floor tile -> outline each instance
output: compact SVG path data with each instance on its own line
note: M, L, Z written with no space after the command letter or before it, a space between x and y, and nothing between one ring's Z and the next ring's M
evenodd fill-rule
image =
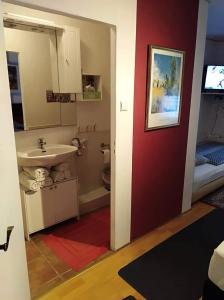
M36 299L48 291L52 288L63 282L72 278L81 272L87 269L106 256L112 252L109 251L86 266L79 272L75 271L62 260L43 242L43 238L48 234L52 232L53 229L60 228L66 226L75 220L70 220L66 222L36 233L31 235L31 241L26 243L27 258L31 292L32 299Z
M43 257L41 256L37 258L28 263L28 269L30 284L31 292L34 290L38 289L42 285L56 278L57 276L57 274L53 269L48 263L46 259Z
M42 238L47 234L43 232L45 231L39 231L41 232L37 232L31 235L30 237L33 241L38 240Z
M45 256L49 264L54 268L56 272L60 274L68 271L71 270L71 267L69 266L63 261L59 258L52 252L53 253L46 254Z
M32 241L27 241L25 242L26 248L27 262L29 262L38 257L41 255L40 253Z
M77 272L72 269L62 274L60 274L61 279L64 281L65 281L75 276L76 274L77 276Z
M37 239L33 239L33 241L35 245L38 249L42 255L47 255L52 254L52 252L50 248L43 242L42 238L35 238Z

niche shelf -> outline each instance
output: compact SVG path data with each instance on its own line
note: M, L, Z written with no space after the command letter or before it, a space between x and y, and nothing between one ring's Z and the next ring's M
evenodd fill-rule
M92 74L88 74L84 73L86 74L82 74L82 93L78 95L77 100L78 101L101 101L102 99L102 79L101 75Z

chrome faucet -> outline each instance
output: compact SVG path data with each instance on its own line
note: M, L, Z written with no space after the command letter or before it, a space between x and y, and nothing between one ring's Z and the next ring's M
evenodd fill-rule
M75 138L73 138L72 143L73 141L73 145L76 145L80 150L81 146L81 142L79 138L77 137Z
M46 150L44 146L45 144L46 146L46 140L43 138L39 138L38 141L39 148L43 151L41 152L46 152Z
M79 138L77 137L75 138L73 138L72 141L72 145L76 146L78 148L76 152L77 157L78 156L81 156L82 154L82 149L83 147Z

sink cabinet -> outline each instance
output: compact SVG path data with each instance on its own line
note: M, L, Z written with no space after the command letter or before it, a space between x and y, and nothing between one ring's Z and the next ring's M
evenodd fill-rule
M21 191L22 195L22 205L23 211L25 238L29 241L29 235L33 233L58 223L73 217L79 217L79 208L77 196L77 179L75 179L66 181L54 184L52 186L43 188L36 192L29 192Z

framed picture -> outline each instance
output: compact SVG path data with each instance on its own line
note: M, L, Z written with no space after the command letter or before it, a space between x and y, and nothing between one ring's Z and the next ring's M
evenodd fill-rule
M181 101L184 58L185 53L182 51L154 46L148 46L148 66L147 89L146 114L145 130L147 131L159 128L174 126L179 125L180 121Z

